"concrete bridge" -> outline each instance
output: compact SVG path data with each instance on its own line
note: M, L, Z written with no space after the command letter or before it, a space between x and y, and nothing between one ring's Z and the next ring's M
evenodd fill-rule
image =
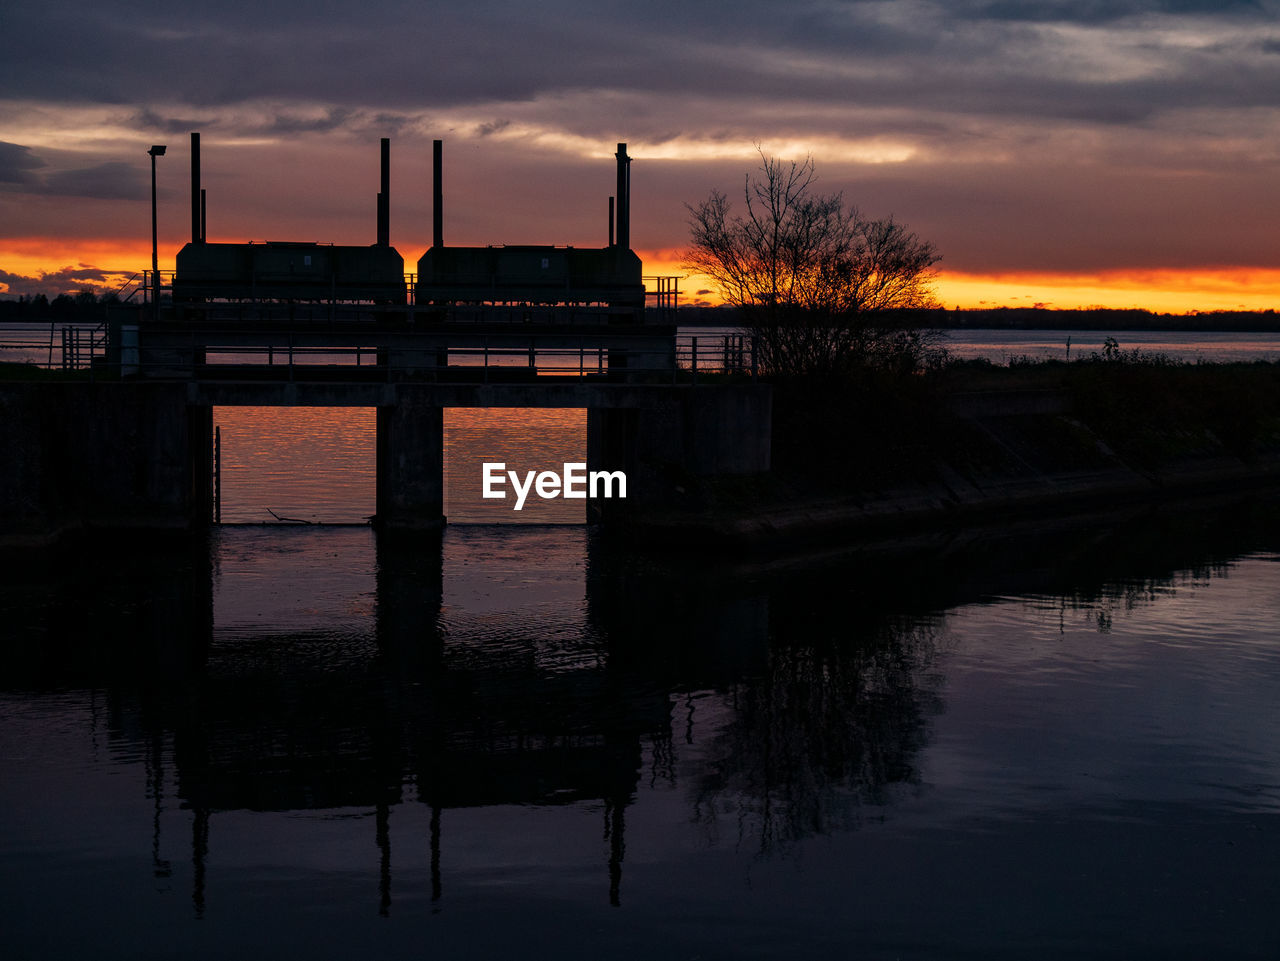
M587 410L587 469L626 472L627 499L588 500L588 520L611 525L675 499L683 478L762 472L770 467L771 395L768 386L725 374L699 377L679 360L673 330L569 329L471 326L464 330L232 329L198 331L173 327L142 328L136 341L124 336L91 382L0 383L0 448L13 452L0 471L0 537L9 542L44 539L60 530L85 526L117 528L192 528L211 523L213 491L213 409L224 406L313 406L374 407L377 411L377 523L389 529L437 531L445 522L443 498L443 411L449 407L581 408Z

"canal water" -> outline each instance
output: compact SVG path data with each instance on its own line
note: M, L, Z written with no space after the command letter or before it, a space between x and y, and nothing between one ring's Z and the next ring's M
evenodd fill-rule
M386 538L359 524L225 525L205 540L98 540L12 566L0 582L0 928L7 957L858 958L1276 958L1280 937L1280 506L1266 500L933 536L880 549L806 555L704 556L682 544L644 554L570 524L454 524L438 539ZM288 427L239 411L243 477L228 508L355 518L367 510L360 421L319 420L336 428L305 450ZM531 427L518 411L452 422L461 461L539 443L568 458L581 438L577 414ZM332 474L297 468L318 447Z

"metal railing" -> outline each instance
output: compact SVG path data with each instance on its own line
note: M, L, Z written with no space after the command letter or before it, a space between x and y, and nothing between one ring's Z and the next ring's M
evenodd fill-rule
M678 335L676 351L677 366L689 373L691 381L696 383L698 375L747 376L754 380L759 375L754 340L749 334L734 333L730 334L696 335Z
M0 364L49 370L74 371L87 370L107 355L109 335L106 323L53 321L42 323L12 323L0 324Z
M54 371L186 379L243 376L256 379L414 379L486 382L524 378L532 380L605 378L695 384L702 378L756 379L757 371L753 341L745 334L681 334L668 338L643 338L627 334L542 337L538 335L484 334L402 333L366 343L324 342L324 334L247 329L240 333L221 331L205 340L197 330L162 339L148 335L145 326L54 322L46 324L0 324L0 364Z

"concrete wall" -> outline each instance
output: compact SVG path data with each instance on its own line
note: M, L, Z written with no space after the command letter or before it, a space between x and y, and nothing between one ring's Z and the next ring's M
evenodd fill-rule
M771 388L752 385L723 385L686 390L681 399L682 460L692 473L703 476L748 474L769 471L771 464L772 399Z
M588 470L624 470L628 478L628 501L588 501L588 520L603 523L623 519L630 510L681 503L687 478L761 473L770 470L772 398L770 388L756 385L719 385L693 388L671 388L657 397L660 404L630 408L589 408L588 413Z
M190 408L183 385L144 383L27 383L0 385L0 527L0 538L39 538L61 530L85 526L175 528L201 523L208 519L211 410Z

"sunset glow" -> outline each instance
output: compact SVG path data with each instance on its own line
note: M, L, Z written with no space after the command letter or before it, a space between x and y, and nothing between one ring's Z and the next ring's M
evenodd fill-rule
M1234 310L1268 310L1280 307L1280 270L1262 270L1243 268L1224 268L1217 270L1173 270L1138 272L1117 271L1090 276L1035 274L981 276L940 272L936 285L937 296L942 306L968 308L1042 306L1055 309L1080 309L1099 306L1115 309L1135 308L1177 314L1199 311Z

